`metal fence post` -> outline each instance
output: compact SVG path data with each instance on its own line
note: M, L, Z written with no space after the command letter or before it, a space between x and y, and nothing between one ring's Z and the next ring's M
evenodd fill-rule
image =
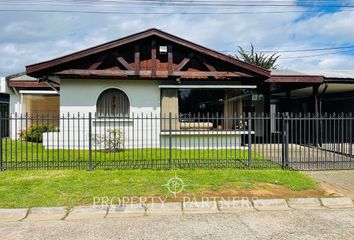
M173 163L172 160L172 114L170 111L169 116L169 168L172 168Z
M251 165L252 157L252 122L251 113L248 113L248 167L252 166Z
M350 161L352 161L352 136L353 138L352 133L352 126L353 122L352 115L350 112L349 117L349 135L350 133L349 142L349 153Z
M3 137L2 129L3 125L2 124L3 120L2 122L2 114L0 111L0 171L2 171L3 167L3 161L2 156L3 152L2 145L2 135Z
M288 137L289 129L289 124L288 115L283 113L282 118L283 129L282 134L283 132L282 141L282 169L286 169L288 167L289 163L289 154L288 150L289 146L289 135Z
M88 124L89 130L89 152L88 159L89 157L88 162L89 164L88 169L90 172L93 168L92 155L92 114L90 111L89 116L89 126Z

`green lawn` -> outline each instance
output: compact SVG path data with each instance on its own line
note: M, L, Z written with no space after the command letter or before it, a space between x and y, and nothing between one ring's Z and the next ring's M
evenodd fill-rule
M317 188L317 184L307 176L299 172L279 170L246 170L225 169L221 170L170 170L166 171L148 170L104 170L86 171L82 170L24 171L6 171L0 172L0 207L23 207L46 206L70 206L88 204L92 204L94 197L155 196L168 197L173 199L173 195L167 191L166 184L168 180L176 175L183 180L185 186L183 194L200 194L206 191L210 191L244 189L250 190L256 188L257 183L269 183L283 186L289 189L296 191L313 189Z
M49 169L67 169L74 168L87 169L89 165L89 150L59 150L47 149L40 143L36 143L21 141L14 141L7 139L3 139L3 168L8 169L32 169L36 168ZM248 150L240 149L196 149L192 150L172 149L171 156L173 163L173 167L186 169L195 168L279 168L280 166L259 154L252 151L252 161L248 162ZM170 164L170 153L168 149L158 148L142 148L138 149L126 149L120 152L111 153L97 150L92 151L92 168L111 169L117 168L120 169L168 169Z

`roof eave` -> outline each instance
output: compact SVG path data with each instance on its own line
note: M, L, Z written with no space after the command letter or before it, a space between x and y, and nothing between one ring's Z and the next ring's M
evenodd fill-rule
M45 69L52 67L71 61L107 50L124 45L125 44L136 41L155 35L173 42L183 45L201 53L206 54L212 55L214 57L238 66L255 73L260 75L261 77L268 78L271 76L271 72L269 70L253 65L249 64L226 55L194 43L154 28L141 32L116 40L83 50L74 53L50 60L26 66L26 74L35 77L40 77L36 73Z
M315 75L274 75L269 78L270 79L265 80L266 83L322 83L324 82L324 78L323 76Z

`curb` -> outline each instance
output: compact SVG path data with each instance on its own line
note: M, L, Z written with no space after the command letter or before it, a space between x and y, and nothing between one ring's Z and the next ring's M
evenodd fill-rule
M217 202L215 201L197 202L191 201L193 202L182 202L183 213L186 214L194 214L213 213L217 213L219 212L219 208Z
M255 209L260 211L273 210L288 210L289 208L287 203L285 199L258 199L252 201Z
M342 208L353 207L353 202L351 198L345 197L339 197L337 198L320 198L321 203L322 201L323 206L330 208Z
M139 204L129 204L125 206L117 205L119 206L110 206L106 215L105 218L112 218L126 216L144 216L146 213L146 209L145 205Z
M28 208L18 208L16 209L0 209L0 222L15 221L19 221L24 219L27 217L29 210Z
M95 208L91 206L77 206L68 211L65 207L52 207L34 208L0 209L0 222L19 221L29 222L34 221L57 220L70 220L93 219L115 218L129 216L135 216L171 215L194 214L217 213L227 213L249 211L271 211L301 209L353 208L354 204L352 198L342 197L337 198L291 198L287 200L283 199L258 199L252 200L244 199L240 200L224 201L190 202L176 202L148 204L132 204L124 206L114 206L103 208Z
M153 215L168 215L173 214L182 215L183 213L183 202L172 202L170 203L161 203L151 204L147 204L146 209L146 214L150 216Z
M58 220L65 219L63 218L67 215L67 211L65 207L38 207L29 209L29 213L28 216L22 221L39 221L54 220Z
M251 201L247 199L242 199L244 200L238 200L224 201L220 201L218 202L219 210L226 213L231 212L250 211L256 211L256 210L253 206L252 201Z
M65 220L69 220L88 219L95 219L102 218L102 219L106 216L107 212L107 209L98 208L94 208L89 206L76 206L78 207L73 207L69 212L69 213L65 218Z
M322 207L321 204L320 200L316 198L291 198L287 201L290 208L299 209L317 209Z

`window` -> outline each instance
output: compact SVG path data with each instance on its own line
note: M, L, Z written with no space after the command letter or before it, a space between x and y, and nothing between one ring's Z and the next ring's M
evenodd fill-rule
M180 122L207 122L212 124L213 128L224 129L234 129L242 127L242 121L235 121L236 118L240 119L244 110L244 103L247 103L247 99L251 99L252 94L246 89L228 89L179 89L178 98L179 117Z
M178 97L179 105L179 110L180 114L184 115L213 114L223 114L224 110L224 103L225 91L222 89L180 89Z
M108 89L103 92L102 92L97 101L96 110L97 113L97 117L116 117L125 118L129 117L129 110L130 106L128 97L127 96L123 91L116 89Z

